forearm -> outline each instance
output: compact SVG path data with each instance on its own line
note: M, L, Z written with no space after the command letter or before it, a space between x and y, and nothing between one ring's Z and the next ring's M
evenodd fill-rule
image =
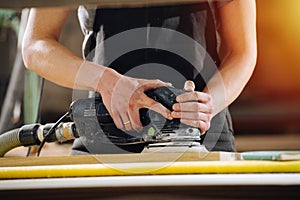
M229 106L233 102L234 102L241 93L249 80L253 72L255 66L256 60L256 54L254 50L252 53L236 54L233 53L227 56L220 65L219 70L211 79L208 83L206 89L205 87L204 92L208 93L212 96L213 106L213 116L214 116L225 108Z
M35 72L46 79L59 85L70 88L89 90L96 90L100 92L101 88L105 88L100 84L107 81L100 81L105 71L108 81L116 80L120 75L112 70L94 63L85 61L77 56L68 49L59 43L58 39L63 26L70 13L70 9L66 8L45 8L41 9L32 9L30 15L25 33L24 35L22 49L23 59L26 67L30 70ZM48 20L44 20L46 17Z
M256 26L256 8L254 0L235 0L219 9L220 25L218 30L220 34L220 40L221 40L219 52L221 62L218 73L215 74L209 82L207 87L204 91L212 95L213 105L213 115L215 115L233 102L240 94L249 80L253 72L256 63L257 51Z
M91 63L87 62L80 58L75 55L70 51L56 41L52 39L38 39L36 40L30 40L30 42L24 42L23 47L23 54L25 66L30 70L36 72L36 73L50 81L65 87L71 88L80 89L92 90L96 88L96 84L104 69Z

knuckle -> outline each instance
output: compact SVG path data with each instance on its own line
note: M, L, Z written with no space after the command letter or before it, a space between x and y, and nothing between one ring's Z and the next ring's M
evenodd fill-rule
M157 84L163 84L163 82L162 81L158 79L154 79L154 82Z
M134 100L131 99L128 104L128 106L129 108L134 106L135 105Z
M200 99L200 93L198 92L193 92L195 98L198 102Z
M201 129L203 128L203 126L200 120L199 120L197 121L196 122L196 126Z
M195 107L195 110L199 112L200 110L201 112L202 108L201 104L197 103L196 103L194 107Z
M212 99L211 95L208 94L206 95L207 101L211 101Z
M204 132L207 131L210 127L210 123L208 122L204 122L199 120L198 122L197 120L197 127L202 131L200 132Z
M208 105L208 112L211 113L212 113L214 108L213 109L213 105Z
M195 86L195 83L193 81L189 80L188 79L187 84L188 84L193 87Z
M205 122L209 123L210 121L210 116L211 115L207 114L205 116L205 120L204 118Z
M198 112L197 114L196 112L196 119L200 120L202 117L202 113Z

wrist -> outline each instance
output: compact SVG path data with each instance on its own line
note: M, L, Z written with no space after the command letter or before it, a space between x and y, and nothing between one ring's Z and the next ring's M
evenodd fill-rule
M105 67L102 74L101 75L98 82L96 89L96 91L100 93L101 94L107 94L107 93L111 94L113 90L113 89L119 80L121 79L122 75L117 72L111 68L107 67Z

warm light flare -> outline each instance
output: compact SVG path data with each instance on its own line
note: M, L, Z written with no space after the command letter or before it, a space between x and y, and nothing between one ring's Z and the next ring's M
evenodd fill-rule
M251 82L251 86L256 88L254 92L281 96L282 94L295 97L295 95L300 97L300 23L300 0L290 0L286 1L278 0L258 0L257 3L258 53L258 60L255 72Z

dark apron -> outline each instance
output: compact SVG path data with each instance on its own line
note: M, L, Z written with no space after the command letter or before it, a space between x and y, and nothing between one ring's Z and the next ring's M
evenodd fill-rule
M186 80L193 80L196 85L196 90L202 91L208 81L215 72L220 63L217 51L218 40L215 28L219 23L217 14L214 11L216 4L200 3L199 4L137 8L105 9L97 9L94 13L93 27L89 30L84 30L88 33L84 48L84 55L85 59L90 60L102 65L111 67L120 73L133 77L142 78L152 78L170 82L176 87L181 88ZM235 151L232 123L229 111L226 108L214 117L211 122L211 127L201 139L201 143L210 151ZM120 153L119 148L112 145L103 144L103 148L93 148L94 142L81 139L74 140L73 150L72 154L77 154L81 152L100 153ZM130 145L121 148L126 151L135 152L140 152L144 147L137 145Z

